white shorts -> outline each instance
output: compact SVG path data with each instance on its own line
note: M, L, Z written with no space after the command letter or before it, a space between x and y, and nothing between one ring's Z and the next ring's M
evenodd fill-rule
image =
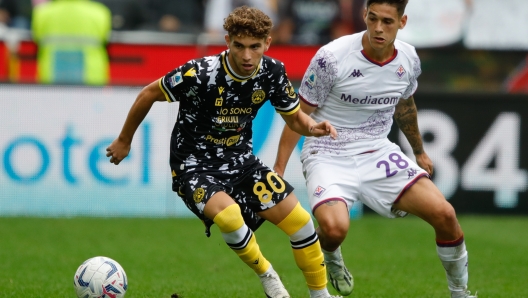
M403 217L408 213L392 208L406 190L422 177L429 177L426 171L421 168L404 154L398 145L391 143L391 145L375 151L352 156L331 156L323 154L311 154L303 161L303 171L306 181L308 195L312 212L320 205L333 200L340 200L346 203L349 210L358 199L379 214L388 218Z

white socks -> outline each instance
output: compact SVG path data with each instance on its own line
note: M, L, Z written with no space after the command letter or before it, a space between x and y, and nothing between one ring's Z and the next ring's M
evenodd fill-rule
M437 252L440 259L446 271L446 275L449 289L453 292L458 292L467 290L468 276L468 254L466 250L465 242L463 240L462 243L457 246L437 246Z
M339 246L336 250L332 252L322 249L325 259L325 261L336 261L341 262L342 260L341 247Z
M328 288L325 288L321 290L311 290L310 288L310 298L317 298L321 297L323 298L330 297L330 295L327 289Z

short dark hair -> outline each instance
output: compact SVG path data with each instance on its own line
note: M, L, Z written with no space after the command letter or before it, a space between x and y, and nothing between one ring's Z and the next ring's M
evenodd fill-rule
M370 5L375 4L388 4L396 7L397 10L400 17L403 16L405 9L406 5L408 4L408 0L367 0L366 5L367 9Z
M272 23L270 17L257 8L251 7L243 5L245 6L238 7L231 12L227 18L225 18L223 27L228 32L229 36L245 36L258 38L260 39L268 37L271 31Z

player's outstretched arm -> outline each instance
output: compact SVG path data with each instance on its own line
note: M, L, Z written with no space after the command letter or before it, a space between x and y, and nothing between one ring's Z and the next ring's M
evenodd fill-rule
M412 148L418 165L428 172L431 176L433 173L433 164L431 160L425 152L423 147L423 143L419 129L417 119L417 110L413 95L409 99L401 99L396 106L394 117L397 124L406 137Z
M309 116L316 108L308 105L301 101L301 109L291 115L282 115L286 123L280 138L277 155L274 167L274 169L281 177L284 173L287 163L292 152L299 140L301 135L310 136L315 136L317 137L329 135L334 139L337 137L337 133L334 127L327 121L317 123Z
M289 159L293 150L300 139L301 135L295 132L288 127L288 125L284 125L284 127L279 141L276 159L273 167L274 171L281 176L284 176L285 170Z
M337 136L337 133L334 127L330 123L329 121L324 121L317 123L309 116L314 110L315 108L309 106L301 101L301 108L294 113L290 115L281 115L290 129L296 132L301 135L318 137L330 135L334 140Z
M158 84L158 80L143 88L141 92L138 95L129 112L121 131L119 135L110 145L106 150L107 152L106 156L110 158L110 162L118 165L128 154L130 150L132 140L135 132L151 108L154 102L159 101L164 101L165 98Z

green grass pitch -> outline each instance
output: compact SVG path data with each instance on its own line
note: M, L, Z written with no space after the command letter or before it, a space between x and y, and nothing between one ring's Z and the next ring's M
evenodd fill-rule
M212 228L212 238L205 237L203 226L198 219L78 218L0 218L0 298L21 297L74 297L73 276L78 266L86 259L99 255L111 257L123 266L128 276L129 288L126 297L170 298L174 292L185 298L220 297L238 297L243 298L264 297L259 281L251 270L244 265L224 243L216 226ZM369 214L352 221L350 231L343 247L343 254L357 284L351 297L409 298L420 297L449 297L443 269L436 254L433 230L429 225L412 216L402 219L387 219ZM470 290L479 292L479 298L528 297L528 217L459 216L459 220L465 232L470 264ZM256 233L263 254L272 262L293 298L309 297L302 275L295 265L287 237L280 230L266 222Z

